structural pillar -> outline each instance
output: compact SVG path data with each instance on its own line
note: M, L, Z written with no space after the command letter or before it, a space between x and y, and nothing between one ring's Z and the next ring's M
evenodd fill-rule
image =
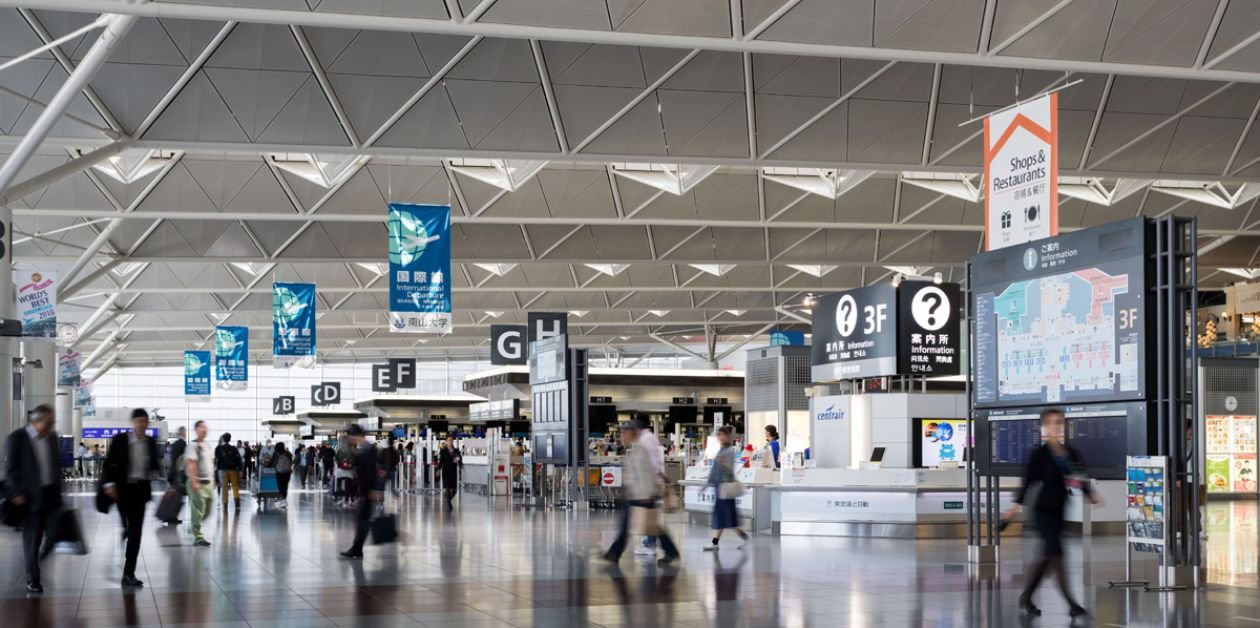
M16 410L17 404L14 398L14 375L13 362L18 356L18 340L13 337L0 336L0 428L5 436L16 429L19 424ZM12 237L11 230L13 213L11 208L0 204L0 319L15 320L17 312L16 296L12 272Z
M23 418L26 412L41 404L47 404L51 407L55 407L56 388L57 348L55 342L48 340L23 340L22 347L25 364L23 372ZM37 369L36 364L42 366Z
M79 407L73 407L71 415L71 427L72 433L76 442L82 440L83 426L83 410ZM71 405L73 405L73 391L72 393L71 400Z
M74 416L73 400L74 396L74 389L69 387L57 387L55 395L56 430L62 435L72 436L76 444L80 439L80 431L75 429L73 424Z

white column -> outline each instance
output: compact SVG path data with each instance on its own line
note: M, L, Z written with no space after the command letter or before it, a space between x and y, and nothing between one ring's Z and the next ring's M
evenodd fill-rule
M80 440L82 440L83 418L83 409L78 407L72 407L71 420L71 429L75 439L76 443ZM71 405L73 406L73 392L72 390L71 401Z
M56 387L55 396L56 430L62 435L72 436L77 444L80 432L74 430L73 421L73 401L74 389L69 387Z
M55 343L48 340L22 341L23 354L26 364L23 374L23 394L24 410L28 411L43 403L54 407L56 392L56 378L57 356ZM42 368L32 366L38 361Z

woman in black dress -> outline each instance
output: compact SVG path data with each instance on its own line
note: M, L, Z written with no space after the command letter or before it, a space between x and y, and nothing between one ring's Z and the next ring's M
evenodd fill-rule
M1043 543L1042 555L1033 566L1027 584L1019 600L1019 607L1030 615L1036 616L1042 613L1032 602L1032 596L1047 571L1054 570L1059 588L1069 604L1071 617L1083 616L1088 612L1074 600L1068 588L1063 560L1062 534L1065 507L1071 488L1080 489L1092 505L1100 502L1085 474L1083 462L1078 453L1065 443L1065 415L1061 409L1046 409L1039 416L1044 444L1033 451L1025 471L1022 486L1006 514L1007 519L1013 517L1025 503L1031 486L1039 486L1032 512L1037 532Z

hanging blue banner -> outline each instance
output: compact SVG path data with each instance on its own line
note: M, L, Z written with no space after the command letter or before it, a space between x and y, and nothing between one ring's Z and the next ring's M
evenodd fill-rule
M316 345L316 284L300 283L273 283L273 366L277 368L288 368L292 366L311 367L315 365Z
M775 329L770 332L770 346L805 346L805 333L802 331L795 331Z
M219 390L243 390L247 388L248 374L248 327L222 326L215 328L215 377Z
M186 397L209 396L211 392L211 359L209 351L184 351L184 393Z
M91 382L85 378L81 378L79 386L75 388L74 407L87 408L93 406Z
M450 206L390 204L388 220L390 275L390 298L389 311L391 332L420 333L449 333L452 329L451 282Z

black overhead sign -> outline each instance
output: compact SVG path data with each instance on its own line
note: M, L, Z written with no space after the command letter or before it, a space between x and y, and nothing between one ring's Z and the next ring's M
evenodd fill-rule
M311 405L318 407L334 405L340 404L341 398L341 388L339 382L325 382L311 386Z
M528 363L526 347L527 326L513 325L491 325L491 365L523 365Z
M904 281L899 288L898 335L898 374L948 376L961 374L961 341L960 289L957 284L935 284L931 282Z
M400 389L410 389L416 387L416 359L393 358L386 364L378 364L372 365L372 392L394 392Z
M527 335L527 346L532 347L535 342L552 336L564 336L567 340L567 329L568 313L530 312L527 317L528 328Z
M273 398L272 410L272 414L277 416L290 415L294 413L295 409L295 396L281 396Z
M880 284L819 297L812 311L812 379L816 382L863 378L897 374L896 288L889 284Z
M903 281L898 288L890 284L875 285L825 296L818 299L813 310L812 379L816 382L883 377L891 375L957 375L961 373L960 332L960 290L958 284L939 284L923 281Z

